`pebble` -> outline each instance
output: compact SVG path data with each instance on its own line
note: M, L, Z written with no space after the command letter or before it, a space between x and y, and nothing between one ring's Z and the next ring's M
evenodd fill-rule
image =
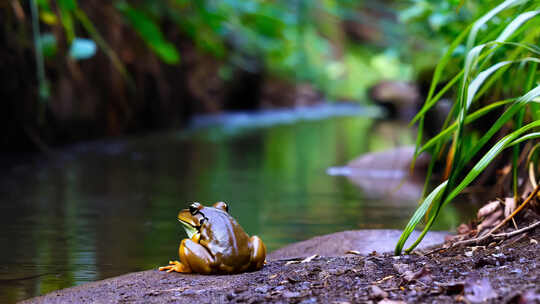
M255 289L256 292L265 293L269 290L269 286L268 285L264 285L256 288Z
M512 273L521 274L523 271L520 269L517 268L510 271Z
M288 298L294 298L302 296L300 292L296 292L286 291L282 293L283 297Z
M370 292L371 298L378 299L382 299L388 297L388 293L379 287L375 285L371 285L370 288Z
M305 304L318 303L318 301L316 297L312 297L305 299L300 302L299 304Z

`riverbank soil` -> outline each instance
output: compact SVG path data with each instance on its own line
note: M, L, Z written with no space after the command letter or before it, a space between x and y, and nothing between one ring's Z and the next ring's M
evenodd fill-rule
M269 261L261 271L234 275L207 275L168 273L152 270L135 273L53 292L41 297L30 299L25 303L434 303L540 303L540 244L540 227L498 242L471 246L461 246L439 251L427 250L414 252L409 255L396 256L374 252L368 255L352 253L334 257L316 256Z

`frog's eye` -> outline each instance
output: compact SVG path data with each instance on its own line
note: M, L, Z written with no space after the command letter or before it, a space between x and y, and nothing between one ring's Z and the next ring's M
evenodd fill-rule
M208 219L203 212L199 211L198 212L198 213L202 218L199 219L199 223L198 228L199 230L203 225L204 223L208 221Z
M201 208L201 204L197 202L192 203L189 207L189 210L192 215L194 215L198 213Z

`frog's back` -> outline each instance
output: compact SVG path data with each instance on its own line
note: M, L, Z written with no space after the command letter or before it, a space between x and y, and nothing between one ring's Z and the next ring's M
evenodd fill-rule
M243 271L244 265L248 265L250 261L250 254L249 237L247 234L234 218L224 211L209 207L210 210L206 210L209 214L206 216L212 219L209 223L207 232L209 241L207 247L216 260L219 270L225 272L230 272Z

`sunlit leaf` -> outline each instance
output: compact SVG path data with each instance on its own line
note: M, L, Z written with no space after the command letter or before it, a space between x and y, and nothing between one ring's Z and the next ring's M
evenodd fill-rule
M508 145L512 146L516 145L525 141L527 141L533 139L540 138L540 132L534 132L525 135L515 140L511 143Z
M46 24L51 25L55 25L58 21L58 20L57 16L53 13L49 11L40 11L40 20Z
M530 19L540 13L540 11L529 11L531 12L526 12L519 15L513 20L497 38L495 41L500 42L506 41L507 38L519 28L522 24Z
M509 61L503 61L494 65L478 74L478 76L472 81L468 87L467 92L467 99L465 103L465 109L469 108L472 102L474 97L476 97L476 92L477 92L479 88L490 75L501 67L509 64L513 62Z
M471 49L474 44L477 35L479 30L490 20L496 15L507 8L520 3L525 2L522 0L507 0L502 3L487 13L476 21L473 26L467 41L467 49Z

